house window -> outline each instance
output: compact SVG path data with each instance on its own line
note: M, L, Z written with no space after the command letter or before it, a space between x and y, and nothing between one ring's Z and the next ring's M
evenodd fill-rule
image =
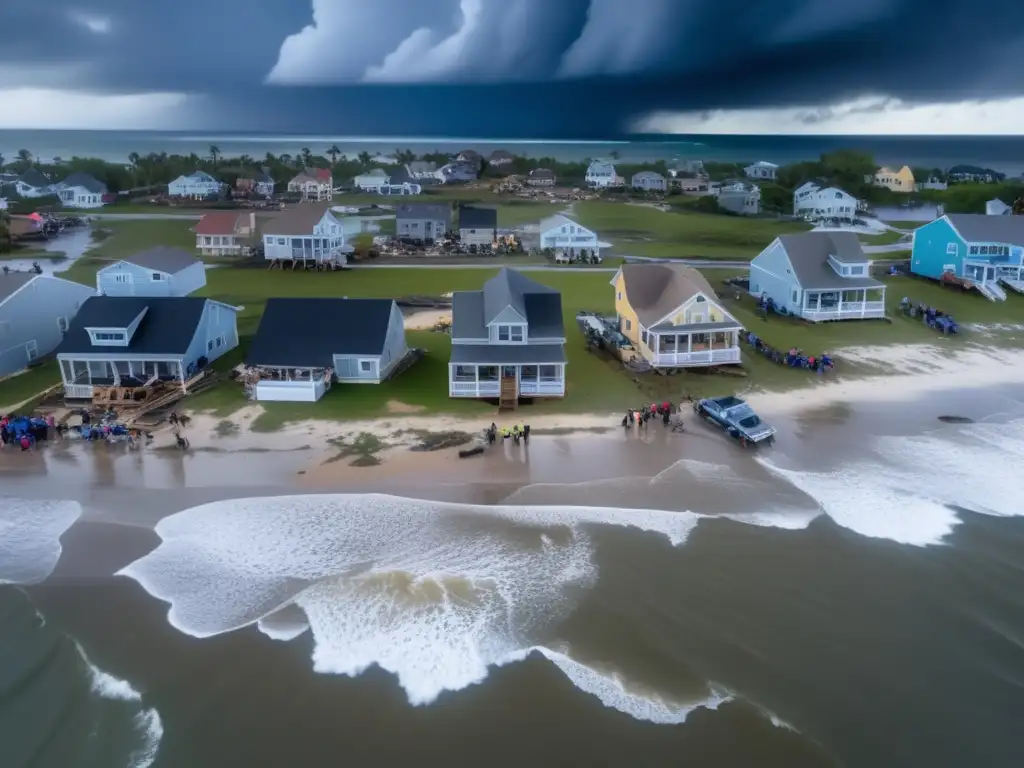
M115 283L126 284L131 283L131 275L126 273L117 273L114 277Z
M975 246L971 245L969 249L969 253L972 255L977 255L979 252L979 246Z
M360 371L364 373L368 373L372 372L373 364L372 360L359 360Z
M151 274L151 280L154 281L162 281L164 278L163 274L158 272L155 272Z
M695 302L699 303L707 301L706 300L706 298L702 295L698 295L695 300Z
M624 319L624 330L626 331L630 331L631 329L631 320L629 319Z
M853 266L849 268L850 275L855 276L863 275L864 271L864 267L859 265Z
M61 333L66 333L69 327L67 317L57 317L57 324L58 328Z
M620 301L622 300L622 292L620 291L618 292L617 293L617 300Z
M97 342L125 342L125 333L113 332L93 332L93 340Z
M956 243L949 243L947 246L946 253L949 255L957 255L958 251L958 247Z
M539 374L541 379L559 379L559 367L555 365L541 365L539 368Z
M642 329L641 332L641 339L644 344L648 344L648 332L646 329Z
M211 352L224 346L226 342L225 337L222 335L208 341L207 350Z
M792 300L794 303L798 301L798 290L794 289L792 292Z
M278 239L277 237L277 245L286 245L286 239L284 238L279 237Z
M38 349L36 340L31 340L26 343L25 347L27 358L29 362L34 361L38 356Z
M511 342L522 343L523 341L523 330L524 330L522 326L511 326Z

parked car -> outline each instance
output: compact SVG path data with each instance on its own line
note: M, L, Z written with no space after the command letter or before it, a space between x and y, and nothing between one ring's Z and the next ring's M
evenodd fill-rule
M729 436L739 441L742 446L746 447L760 443L772 444L776 433L775 429L761 420L745 400L732 396L701 399L693 405L696 414L704 418L709 422L724 429Z

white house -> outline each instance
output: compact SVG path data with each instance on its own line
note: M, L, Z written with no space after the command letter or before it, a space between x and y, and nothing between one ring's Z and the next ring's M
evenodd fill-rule
M631 181L631 186L635 189L650 191L663 192L667 191L667 182L664 176L653 171L642 171L633 175Z
M108 265L98 271L96 277L96 292L103 296L169 297L182 297L193 293L206 285L205 267L201 261L184 249L162 246L156 246Z
M7 210L8 208L8 202L6 198L0 198L0 211Z
M995 216L1008 215L1012 213L1012 208L1001 200L996 198L986 202L986 215Z
M74 173L54 186L53 189L65 207L86 209L103 207L104 203L104 197L107 193L107 187L89 174L81 173Z
M810 220L833 219L852 220L863 207L863 203L851 195L835 187L827 187L823 188L813 182L807 182L794 190L794 215L801 216Z
M437 167L436 163L429 161L413 161L405 166L406 172L411 179L422 180L436 178Z
M330 169L322 168L307 168L290 180L287 187L288 191L292 193L299 193L304 200L327 201L331 200L333 195L333 179Z
M269 219L262 227L262 241L265 259L271 261L310 261L321 264L343 265L347 263L346 255L351 249L346 243L343 223L331 212L329 203L303 203L286 210Z
M759 161L746 167L743 171L748 178L767 180L775 180L779 165L764 161Z
M172 197L179 197L199 199L219 195L223 187L222 183L204 171L198 170L187 176L181 176L168 184L168 194Z
M397 196L418 195L422 194L422 185L416 183L404 182L399 184L386 184L378 188L377 192L382 195L387 196Z
M29 168L15 181L14 185L16 193L21 197L26 198L34 198L46 196L52 194L52 182L36 168Z
M378 193L382 187L389 185L390 179L387 173L381 169L375 169L359 175L354 178L354 186L364 192Z
M539 227L541 249L554 249L556 260L561 256L569 257L577 256L584 250L600 259L600 242L597 234L562 214L557 214L541 221Z
M0 273L0 376L6 376L25 369L28 365L51 353L60 343L72 320L86 300L94 295L93 288L50 275L38 275L33 272L11 272L6 274Z
M408 356L403 315L396 302L389 298L269 298L246 359L246 365L254 371L246 379L255 400L263 401L315 402L329 390L334 382L345 384L379 384L397 373Z
M585 181L588 186L596 188L606 188L614 185L617 176L615 166L611 163L605 160L598 159L591 162L586 172Z

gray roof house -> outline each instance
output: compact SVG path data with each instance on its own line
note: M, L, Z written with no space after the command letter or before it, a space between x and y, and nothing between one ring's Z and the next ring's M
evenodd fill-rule
M642 171L632 175L631 184L631 188L647 191L665 192L667 189L667 182L664 176L653 171Z
M39 275L33 272L11 272L6 274L0 273L0 376L12 375L50 354L59 345L71 322L85 301L96 293L91 287L50 275Z
M717 196L717 201L720 208L738 215L756 215L760 212L761 190L757 185L740 181L724 184L719 190Z
M496 209L466 205L460 205L458 211L458 226L460 241L464 246L489 246L493 244L497 236L498 217Z
M562 397L565 393L565 333L560 292L526 277L520 272L503 267L499 273L487 281L481 290L455 292L453 296L452 347L449 369L449 393L450 397L496 399L502 407L516 407L520 397Z
M553 187L556 183L556 175L551 169L543 168L536 168L531 170L525 182L528 186L541 187Z
M452 228L452 213L450 205L446 204L426 203L407 203L396 206L396 234L398 238L408 239L420 242L441 240Z
M870 276L870 261L863 251L856 233L820 230L779 236L751 262L749 290L752 295L765 300L770 299L776 309L813 322L836 320L885 318L885 285Z
M106 185L86 173L77 172L70 175L62 181L54 185L53 189L61 201L62 205L73 208L96 208L104 206L104 197L108 191Z
M437 169L436 163L428 161L417 160L407 164L405 168L411 178L419 180L435 176Z
M51 194L53 182L36 168L30 166L15 182L15 191L19 196L27 198L32 198L45 196Z
M169 297L182 297L193 293L206 285L205 265L190 252L183 249L164 246L156 246L105 266L96 273L96 291L102 296Z

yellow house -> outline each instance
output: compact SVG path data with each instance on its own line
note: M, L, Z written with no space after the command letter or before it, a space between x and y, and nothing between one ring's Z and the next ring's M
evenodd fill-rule
M743 326L725 310L707 280L696 269L674 264L624 264L612 280L620 332L630 340L637 352L655 368L697 367L739 363L741 356L739 338Z
M884 187L894 192L903 193L911 193L915 191L915 180L912 171L908 166L904 165L899 171L894 171L887 167L882 167L875 173L874 180L875 186Z

